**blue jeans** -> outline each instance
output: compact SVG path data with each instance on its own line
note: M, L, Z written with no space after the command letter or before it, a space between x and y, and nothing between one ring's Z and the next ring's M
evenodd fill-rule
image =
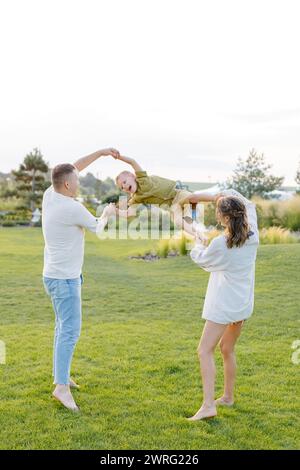
M69 384L70 378L70 371L73 353L77 342L79 338L81 329L81 287L83 280L82 275L74 279L55 279L44 277L43 281L46 292L51 298L55 316L54 352L53 357L53 375L55 384Z

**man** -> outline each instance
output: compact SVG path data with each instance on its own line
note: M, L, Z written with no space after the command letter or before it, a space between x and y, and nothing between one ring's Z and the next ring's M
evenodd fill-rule
M119 152L112 148L101 150L80 159L73 164L59 164L52 170L52 185L44 193L42 208L42 224L45 243L43 279L46 291L51 298L55 316L55 330L54 343L53 370L55 389L52 396L60 401L65 407L73 411L79 411L71 392L70 387L78 387L70 377L71 362L75 346L80 335L81 325L81 291L82 277L81 273L84 255L84 228L96 233L103 230L107 223L109 216L115 213L114 205L107 206L99 219L95 217L81 204L75 199L79 185L79 173L98 158L109 155L115 157L119 156Z

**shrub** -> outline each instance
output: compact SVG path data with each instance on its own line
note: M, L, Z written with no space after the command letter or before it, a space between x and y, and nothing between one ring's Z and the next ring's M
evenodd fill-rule
M260 232L260 243L263 244L279 244L296 243L299 241L298 237L290 232L290 230L281 227L277 227L273 226L275 227L263 228Z
M257 199L255 200L257 207L258 218L259 228L266 228L274 226L283 227L295 231L300 230L300 196L298 195L293 198L289 200L285 201L276 201Z
M20 204L20 200L18 198L14 197L8 199L6 198L0 198L0 210L12 210L16 209L19 204Z
M183 235L179 238L163 239L158 241L157 245L152 254L156 255L161 258L167 258L171 252L179 254L183 256L187 255L194 243L192 237L191 239ZM260 244L287 244L300 242L300 237L293 233L288 229L282 227L272 226L274 227L264 228L260 231ZM205 234L208 239L208 244L216 237L222 234L224 232L222 231L215 229L209 231ZM149 254L148 250L144 255Z
M14 221L10 220L6 220L2 222L2 226L5 227L12 227L16 226L16 223Z
M215 205L216 204L211 203L207 203L209 204L205 204L204 215L204 222L207 227L214 226L216 225Z
M274 227L264 228L260 230L260 244L280 244L293 243L297 243L300 239L288 229L282 228L283 227L272 226ZM215 229L207 233L208 238L210 243L212 239L221 234L223 232Z
M24 226L29 226L30 224L31 223L27 220L19 220L15 223L17 223L17 225Z
M282 212L282 225L294 231L300 230L300 197L299 195L288 201L284 201L281 208Z
M189 240L184 236L182 236L182 237L178 239L178 244L177 242L178 250L179 254L183 256L187 255L188 251L187 246L188 243L189 245Z
M192 240L183 235L179 238L163 239L158 242L155 252L159 257L166 258L171 252L176 253L185 256L188 252L190 248L190 243Z
M166 240L161 240L158 242L156 251L158 256L162 258L166 258L168 255L170 249L169 246L170 240L168 239L164 239Z
M300 195L297 195L291 199L285 201L273 200L269 200L258 198L253 198L256 205L258 217L258 222L259 228L267 228L275 226L284 227L293 231L297 231L300 230ZM215 212L215 204L210 203L205 205L205 224L207 227L216 225Z

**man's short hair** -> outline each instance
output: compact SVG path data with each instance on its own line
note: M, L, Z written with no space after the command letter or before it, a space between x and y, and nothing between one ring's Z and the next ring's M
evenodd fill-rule
M67 163L63 163L65 164L59 164L54 167L52 171L52 183L55 189L59 189L64 182L67 176L72 173L77 169L74 165Z

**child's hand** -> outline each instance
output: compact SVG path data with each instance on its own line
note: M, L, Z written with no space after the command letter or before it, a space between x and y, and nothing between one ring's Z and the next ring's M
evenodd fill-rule
M127 211L128 217L131 217L136 216L136 209L132 208L134 207L129 207Z
M131 217L136 216L136 209L132 208L134 207L128 207L130 208L123 210L125 209L120 209L116 207L116 214L123 217Z
M119 151L113 148L109 148L101 150L101 155L104 156L111 156L115 159L117 159L121 156L120 155Z

